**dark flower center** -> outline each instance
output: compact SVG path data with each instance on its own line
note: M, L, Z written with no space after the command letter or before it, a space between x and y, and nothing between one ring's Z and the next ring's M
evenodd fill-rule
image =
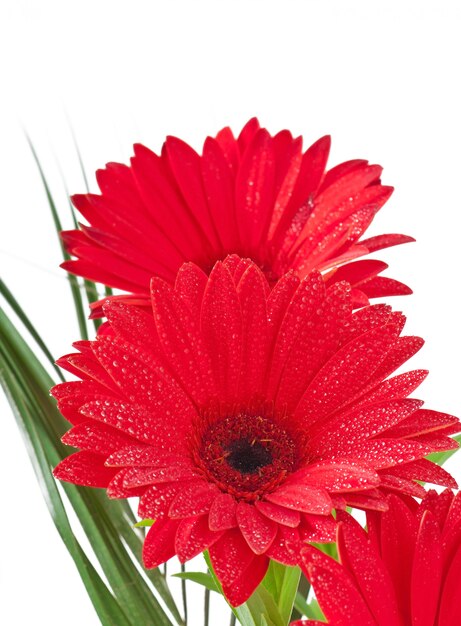
M217 484L224 491L232 494L239 499L253 501L272 490L283 481L287 474L295 470L299 461L297 447L289 434L278 421L258 415L241 414L223 418L208 425L204 431L194 455L198 466L203 470L209 479Z
M233 468L239 471L243 474L252 473L256 472L260 468L269 465L272 461L272 456L270 451L259 442L251 442L245 439L232 442L229 447L229 454L226 459L227 463Z

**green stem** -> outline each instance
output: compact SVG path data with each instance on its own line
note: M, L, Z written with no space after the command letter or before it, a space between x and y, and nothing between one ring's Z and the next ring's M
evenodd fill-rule
M209 618L210 598L210 590L206 588L205 590L204 603L204 626L209 626Z
M181 587L182 595L183 607L184 621L184 625L187 626L188 616L187 598L186 585L186 579L181 579ZM181 572L184 573L186 572L186 568L184 563L181 563Z

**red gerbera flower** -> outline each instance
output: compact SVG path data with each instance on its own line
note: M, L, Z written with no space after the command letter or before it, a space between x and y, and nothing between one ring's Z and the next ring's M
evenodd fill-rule
M96 173L101 194L74 195L73 203L90 225L62 233L67 250L78 259L65 262L62 267L70 272L134 294L129 300L148 305L150 277L156 275L172 283L182 262L192 261L208 273L216 262L233 253L253 259L265 273L271 284L292 268L302 278L314 269L321 270L328 284L345 279L354 287L352 294L357 306L368 304L368 298L412 293L409 288L395 280L379 275L388 265L378 260L350 261L374 251L413 240L407 236L392 234L360 240L376 214L392 193L393 188L380 185L381 167L362 160L344 162L329 171L325 171L331 139L324 136L303 153L301 137L295 139L286 129L273 137L252 118L235 140L229 127L221 130L215 138L207 137L201 156L180 139L168 137L159 156L142 145L135 145L130 167L112 162Z
M391 489L418 496L425 492L415 479L453 486L455 481L441 468L422 458L432 451L457 447L447 435L460 430L456 417L421 409L421 401L406 398L426 376L426 371L416 371L383 380L422 346L420 338L399 336L405 319L382 304L352 312L349 284L341 282L328 287L316 271L301 281L290 272L272 288L254 263L234 256L216 264L209 276L190 262L180 269L174 288L158 277L151 280L152 312L111 300L103 308L108 320L96 341L76 343L82 353L65 356L58 363L83 380L58 385L53 391L62 413L74 426L62 440L82 450L65 459L55 470L56 477L79 484L106 488L110 497L140 496L139 516L157 520L144 541L145 566L153 568L176 554L183 562L208 548L215 571L231 604L244 602L263 578L270 558L293 566L297 561L287 546L298 542L331 540L335 525L331 509L348 505L381 510L386 508L384 490Z
M448 490L439 495L430 490L419 505L412 499L403 500L394 495L389 498L389 510L381 515L368 513L368 535L352 517L344 513L339 512L338 543L341 565L309 545L302 550L302 567L312 583L319 602L331 626L459 626L461 599L461 494L454 495ZM297 621L292 626L319 625L324 622L310 621Z

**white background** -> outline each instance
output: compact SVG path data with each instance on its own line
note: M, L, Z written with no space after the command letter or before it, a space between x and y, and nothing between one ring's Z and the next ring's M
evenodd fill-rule
M304 136L307 145L325 133L333 134L332 164L351 158L366 158L385 166L383 183L395 185L397 191L377 219L371 232L402 232L415 236L418 242L378 255L392 265L389 274L411 284L415 293L409 298L394 299L394 306L409 314L408 332L425 336L427 344L411 365L432 370L418 395L427 401L427 406L460 415L459 247L459 148L461 140L459 78L461 7L458 1L392 0L387 2L334 0L273 1L240 0L141 2L3 0L0 6L1 111L0 138L1 270L4 278L29 313L56 356L67 352L78 332L64 275L58 268L60 255L45 197L21 128L25 128L36 145L63 214L67 208L59 167L71 192L84 192L67 120L72 122L88 173L110 160L128 161L131 144L138 140L157 150L166 134L177 134L199 149L202 139L228 123L237 131L254 114L274 133L284 127ZM50 520L16 426L5 401L1 410L0 621L10 626L35 623L51 626L97 626L98 622L75 569ZM450 469L461 479L460 454L452 459ZM210 626L228 623L218 607ZM196 623L201 624L201 593L196 605Z

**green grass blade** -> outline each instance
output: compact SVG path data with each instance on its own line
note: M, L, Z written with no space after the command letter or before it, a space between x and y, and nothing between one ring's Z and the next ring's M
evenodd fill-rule
M295 597L298 587L301 572L298 567L289 567L275 561L271 561L265 577L262 583L276 603L278 610L283 621L286 625L290 621Z
M77 140L72 124L69 118L66 116L72 139L76 153L79 164L80 169L85 187L86 193L90 193L89 183L83 161L80 149Z
M55 203L47 180L35 149L28 135L26 133L26 139L37 167L46 195L62 254L64 260L69 260L70 258L63 245L60 234L63 229ZM72 296L76 312L80 333L82 339L87 339L88 335L86 319L80 287L77 277L68 273L68 278Z
M130 622L90 562L73 533L61 498L49 470L49 463L39 435L33 421L30 410L16 381L5 362L0 356L0 378L32 460L34 469L49 511L56 527L77 568L98 616L103 626L133 626Z
M88 179L79 146L73 127L69 119L68 118L68 123L77 157L85 188L86 193L90 193L90 189ZM91 304L99 299L97 288L95 283L86 279L84 282L88 303ZM105 295L108 296L112 295L112 289L109 287L105 287ZM93 321L96 331L101 322L98 318ZM74 223L76 223L75 214L74 212Z
M23 324L44 354L46 358L53 367L61 381L65 380L59 368L55 363L55 360L37 331L15 298L1 278L0 280L0 294L4 297L6 301Z
M293 619L299 619L303 617L312 617L310 614L310 609L306 599L303 594L298 591L295 597L294 605L295 611L296 609L297 614L293 616Z
M296 593L294 601L294 605L292 611L290 622L298 620L305 614L299 611L297 603L300 597L306 605L306 599L308 596L311 586L309 581L302 571L301 573L300 580L299 580L297 593Z
M105 495L98 490L81 489L63 482L63 487L95 552L112 589L121 606L135 623L141 623L147 619L159 626L171 626L171 622L132 561L112 520L120 518L120 503L109 501ZM51 469L63 458L68 455L68 450L59 441L60 435L67 429L65 421L57 411L53 400L49 397L48 390L52 383L51 379L34 354L17 332L5 314L0 310L0 338L4 360L12 373L16 376L20 392L32 408L31 412L36 428L40 425L40 441L46 448L47 458L50 464L49 471L51 480ZM126 525L130 532L135 533L128 523Z
M16 330L7 317L0 309L0 334L5 338L4 343L13 342L16 363L23 363L23 370L28 372L28 380L25 391L32 393L40 409L44 424L49 436L58 446L58 453L54 465L69 454L69 449L60 444L60 438L68 429L68 424L56 409L54 401L49 397L48 391L55 383L44 369L40 362ZM112 532L124 541L137 561L142 567L142 539L132 530L136 520L127 502L123 501L110 500L96 490L88 490L88 494L92 494L92 498L99 498L99 505L105 513L105 518L110 525ZM164 578L158 569L146 571L146 575L163 600L178 624L182 624L182 618Z
M173 575L173 577L179 578L182 580L188 580L194 582L203 586L211 591L221 593L217 586L213 578L209 573L201 572L181 572Z

